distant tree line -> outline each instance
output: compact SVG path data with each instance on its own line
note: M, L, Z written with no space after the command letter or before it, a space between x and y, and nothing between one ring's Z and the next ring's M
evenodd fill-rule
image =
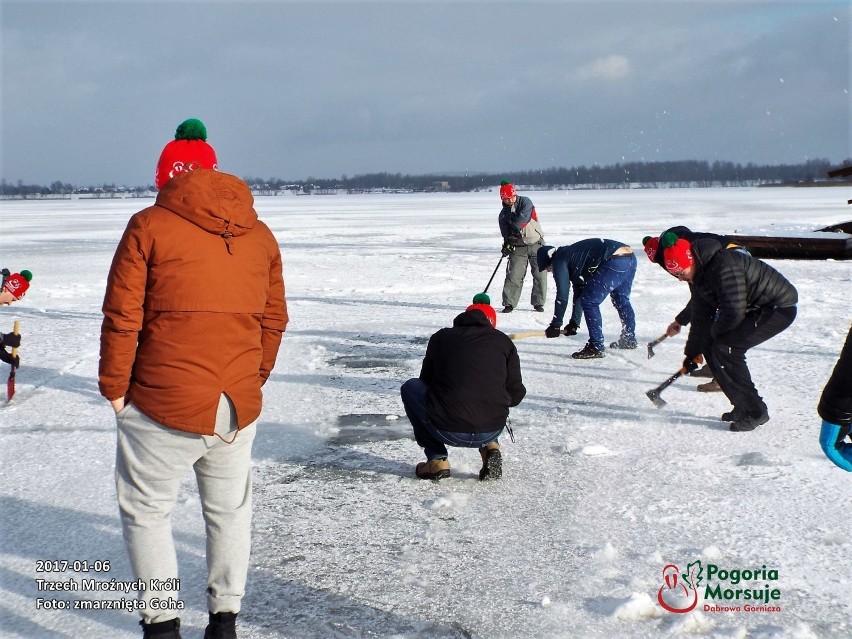
M304 180L265 179L250 177L244 179L256 189L273 192L288 190L307 192L322 190L346 190L353 191L379 189L422 191L447 190L458 192L495 187L502 179L533 188L628 188L634 185L653 187L676 186L748 186L760 184L813 184L827 181L826 175L833 167L827 159L816 159L799 164L765 165L690 160L661 162L632 162L603 166L556 167L538 170L499 173L441 174L412 175L384 172L328 179L310 177ZM77 186L57 181L48 186L15 184L2 180L0 184L0 196L15 197L85 195L92 197L122 195L139 196L154 190L152 185L128 187L111 184ZM845 160L840 166L852 165L851 158Z

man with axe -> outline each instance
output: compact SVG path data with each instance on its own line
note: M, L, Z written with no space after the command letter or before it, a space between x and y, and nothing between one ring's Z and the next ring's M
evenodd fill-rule
M750 431L770 420L767 407L754 385L746 361L746 351L785 330L796 318L798 297L796 288L774 268L742 251L727 250L717 239L706 237L691 241L679 239L664 250L665 267L669 273L691 285L691 326L685 349L683 367L687 372L697 368L696 358L703 352L716 379L734 409L723 414L720 420L730 422L730 431Z
M685 239L690 242L700 238L711 238L716 240L727 249L746 250L741 246L732 242L727 236L704 232L696 232L684 226L676 226L666 230L658 237L645 236L642 242L648 258L665 270L664 256L664 249L673 244L679 239ZM654 356L653 348L658 344L669 337L679 334L682 328L690 323L691 313L691 299L667 327L664 334L652 342L648 344L648 359ZM713 376L709 366L705 364L702 368L688 374L693 377L711 378L710 380L697 386L698 392L720 392L721 388ZM690 286L690 297L693 292Z

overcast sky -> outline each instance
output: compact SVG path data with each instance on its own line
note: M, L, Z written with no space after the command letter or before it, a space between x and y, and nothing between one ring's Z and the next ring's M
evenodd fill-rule
M11 182L150 185L160 151L183 118L198 117L206 124L222 170L245 177L296 179L349 176L371 172L496 172L623 162L693 159L778 164L825 158L836 164L852 156L850 133L850 6L848 0L829 1L507 2L79 2L2 1L2 99L0 176Z

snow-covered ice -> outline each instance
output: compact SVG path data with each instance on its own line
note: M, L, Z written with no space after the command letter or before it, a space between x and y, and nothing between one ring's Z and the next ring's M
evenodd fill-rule
M569 359L586 337L517 341L528 395L511 416L517 442L504 439L504 479L493 483L478 482L479 454L474 450L451 449L452 478L439 482L415 480L412 467L422 458L399 400L399 385L416 374L430 333L450 323L487 281L499 258L498 197L493 193L257 198L257 210L281 241L291 321L269 384L256 440L254 546L239 635L245 638L647 638L683 635L732 639L848 638L852 636L851 477L826 461L819 448L816 403L849 328L852 261L774 261L800 292L799 316L790 329L749 353L749 363L773 419L753 433L730 433L717 417L730 407L722 395L696 393L697 380L680 379L663 393L669 405L657 410L644 395L680 367L684 335L668 339L647 359L644 344L659 336L687 300L687 289L640 254L633 294L641 348L586 362ZM150 200L2 201L2 266L34 271L32 288L23 302L0 310L0 331L19 318L24 336L15 402L0 409L2 530L0 541L0 635L33 639L139 637L136 613L116 610L48 610L37 600L132 600L132 595L106 591L39 592L37 579L80 585L83 579L130 581L118 520L113 486L114 418L97 389L100 306L111 256L129 216ZM777 188L531 192L548 242L558 246L591 236L616 238L641 249L641 238L677 224L714 232L801 234L851 218L846 188ZM689 614L670 613L657 603L665 566L700 562L726 570L777 570L777 579L742 583L738 587L778 588L780 612L708 612L702 599ZM173 521L181 569L183 637L200 638L206 622L204 536L194 478L186 477ZM541 329L549 322L554 290L551 278L546 314L531 311L528 278L518 311L498 317L498 328L507 332ZM42 560L88 561L91 572L38 572ZM605 337L617 338L617 315L609 303L603 305ZM502 274L488 291L499 307ZM108 572L93 573L95 562L109 562Z

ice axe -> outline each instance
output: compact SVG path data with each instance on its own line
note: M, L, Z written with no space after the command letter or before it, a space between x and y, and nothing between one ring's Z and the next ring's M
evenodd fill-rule
M661 392L671 385L677 379L688 372L686 368L683 367L657 387L646 392L646 395L658 409L665 406L667 402L661 398ZM703 357L699 355L692 360L698 367L703 361Z
M654 347L663 341L668 338L668 334L666 333L651 342L647 344L648 359L652 358L655 354L653 350Z
M501 256L487 284L482 293L487 293L487 291L496 274L497 270L498 270L504 256L502 254Z

